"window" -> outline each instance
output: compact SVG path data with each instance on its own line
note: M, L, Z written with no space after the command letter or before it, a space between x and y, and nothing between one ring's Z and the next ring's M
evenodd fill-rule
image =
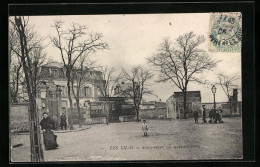
M42 103L42 109L45 109L45 103Z
M89 87L84 87L84 96L87 97L91 97L91 88Z
M42 91L41 94L41 98L46 98L46 91Z
M97 88L97 97L100 97L101 95L101 89L99 88Z
M57 77L58 76L58 72L57 69L53 69L52 72L54 77Z
M59 87L61 88L62 92L61 91L61 96L66 96L66 87L64 86Z

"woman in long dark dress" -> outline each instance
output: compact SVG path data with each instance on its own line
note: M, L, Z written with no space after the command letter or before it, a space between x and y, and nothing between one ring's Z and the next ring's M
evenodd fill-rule
M57 141L57 136L53 134L55 127L55 121L50 117L48 115L45 111L43 114L43 118L40 123L41 127L43 131L43 136L45 148L47 150L56 149L58 146L57 142L56 139Z

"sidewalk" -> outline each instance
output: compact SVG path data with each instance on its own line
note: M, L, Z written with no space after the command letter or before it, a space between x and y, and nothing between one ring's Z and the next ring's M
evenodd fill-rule
M63 133L72 132L76 132L84 130L91 128L90 126L82 125L81 129L78 124L75 124L73 125L74 129L72 130L71 131L68 127L67 130L61 130L61 129L53 131L56 133Z
M72 130L71 131L68 127L67 130L63 130L59 129L54 131L54 133L62 133L75 132L82 131L88 129L89 129L92 127L88 125L89 126L85 125L82 125L81 129L78 124L75 124L73 125L74 129ZM27 135L30 133L28 132L23 132L19 133L10 133L13 135ZM41 130L41 134L43 133Z

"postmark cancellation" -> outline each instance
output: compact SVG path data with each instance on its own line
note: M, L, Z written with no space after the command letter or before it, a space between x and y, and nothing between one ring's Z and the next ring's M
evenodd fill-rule
M241 52L242 38L242 16L241 12L230 12L226 13L212 13L210 14L209 37L209 51L214 52Z

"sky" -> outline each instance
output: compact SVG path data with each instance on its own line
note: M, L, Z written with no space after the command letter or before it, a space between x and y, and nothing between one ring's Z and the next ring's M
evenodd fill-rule
M149 14L105 15L73 15L67 16L30 16L30 24L34 26L34 30L42 37L47 37L44 42L49 45L46 47L45 51L50 59L61 62L61 57L57 48L54 48L48 37L56 35L55 28L52 26L55 20L60 20L64 21L64 29L68 28L72 23L72 22L87 26L88 31L98 32L103 34L103 41L107 42L109 46L109 50L99 51L95 53L91 54L91 59L96 61L100 65L112 66L117 68L119 73L122 67L129 69L132 67L139 65L152 69L151 65L147 64L146 58L152 56L157 50L164 37L169 37L174 42L179 36L192 31L196 34L205 36L206 40L201 46L204 50L208 51L210 13L191 13L187 14ZM200 76L212 82L217 81L217 73L231 74L238 73L240 77L235 84L238 88L238 100L241 100L242 95L241 82L241 53L215 52L208 52L212 59L221 61L213 71L208 71ZM160 100L165 101L175 92L180 90L171 83L158 83L152 82L153 84L151 88L158 97L150 96L145 98L145 100ZM188 91L201 91L202 102L213 102L213 95L211 91L211 86L200 85L195 83L190 83L188 86ZM216 102L223 102L227 101L227 97L220 86L217 86L216 98ZM157 74L154 79L157 79Z

